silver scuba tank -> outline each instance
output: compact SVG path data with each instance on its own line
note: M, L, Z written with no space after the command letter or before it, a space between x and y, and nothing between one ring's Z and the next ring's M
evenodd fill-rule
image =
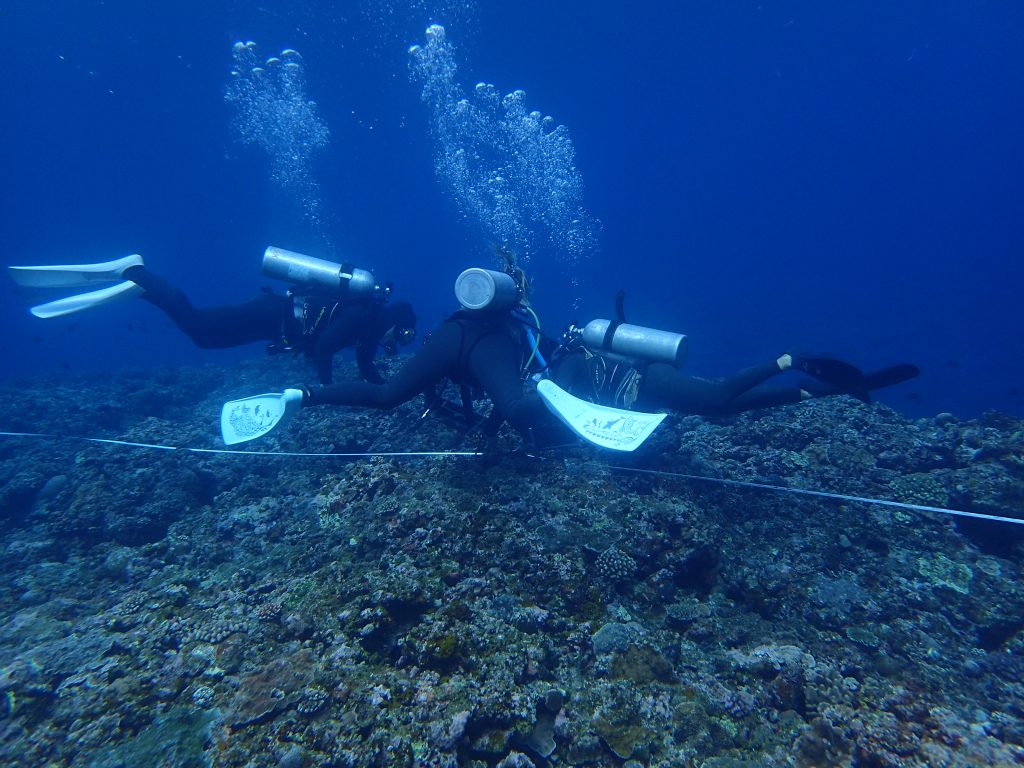
M686 356L688 341L685 335L624 323L617 323L604 319L596 319L591 321L583 328L581 337L585 346L596 352L609 352L627 357L667 363L678 367Z
M280 248L271 246L264 251L262 270L265 275L303 286L325 288L334 293L356 296L370 296L380 290L372 273L348 264L340 264Z
M460 274L455 283L456 298L465 309L472 310L505 311L513 309L520 301L520 289L514 278L503 272L479 268L470 268Z

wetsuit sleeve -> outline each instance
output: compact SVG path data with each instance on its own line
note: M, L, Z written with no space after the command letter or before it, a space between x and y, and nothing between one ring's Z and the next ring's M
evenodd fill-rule
M360 373L365 380L373 384L382 384L386 381L379 371L374 361L378 346L377 340L371 341L362 340L357 346L356 353L356 360Z
M353 345L357 339L363 314L357 307L349 306L339 306L329 324L317 337L313 347L311 355L317 370L320 383L325 385L332 383L332 365L333 355L342 348Z
M200 348L226 348L263 340L274 341L280 338L283 322L291 310L291 301L288 297L270 294L262 294L243 304L197 309L177 287L152 272L146 267L139 265L127 269L124 276L144 289L142 298L162 310Z
M728 378L711 380L684 375L672 366L664 363L651 363L645 370L637 403L640 408L660 409L667 408L683 413L703 415L733 414L754 409L799 402L801 397L798 387L755 390L759 385L781 373L776 362L770 361L741 371Z
M442 325L389 381L380 385L363 382L343 382L335 385L311 389L304 402L306 406L327 404L370 407L388 409L407 401L424 392L445 378L456 373L462 341L462 331L456 323L449 322Z

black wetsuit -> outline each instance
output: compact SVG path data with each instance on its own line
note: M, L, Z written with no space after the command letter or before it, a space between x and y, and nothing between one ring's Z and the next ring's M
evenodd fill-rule
M197 309L178 288L143 266L134 266L125 271L124 277L144 288L143 298L163 310L177 326L201 348L227 348L260 341L267 341L302 351L314 361L321 384L330 384L332 380L332 357L339 349L355 346L357 363L361 374L366 380L376 383L385 381L374 363L379 341L388 328L382 328L381 304L373 299L352 299L341 302L324 298L289 296L265 293L243 304L211 308Z
M648 411L666 409L697 415L729 415L751 410L797 403L811 397L848 395L866 403L871 402L871 392L910 380L922 373L915 364L903 363L865 373L851 363L829 356L810 356L790 353L791 365L786 369L812 378L789 387L760 387L763 383L783 372L775 360L744 369L726 378L711 380L682 374L673 365L620 358L612 354L595 354L582 347L567 350L563 347L553 356L552 375L556 383L579 397L610 406Z
M480 388L489 396L498 414L526 437L537 437L540 433L559 428L536 393L525 391L521 373L525 346L521 331L508 313L495 314L459 311L443 323L424 343L420 350L386 384L376 385L359 382L349 382L308 390L303 405L331 404L389 409L429 391L445 379Z
M668 363L635 361L616 361L613 357L591 354L581 348L561 355L553 368L553 379L560 386L578 397L610 406L648 411L668 409L695 415L723 415L799 402L802 398L799 387L754 389L759 385L782 372L775 361L747 368L727 378L711 380L685 375Z

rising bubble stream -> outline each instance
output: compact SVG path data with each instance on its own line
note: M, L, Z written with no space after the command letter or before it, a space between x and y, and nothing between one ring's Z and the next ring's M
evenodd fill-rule
M525 91L516 90L502 96L493 84L480 82L467 95L459 84L455 52L442 26L436 23L426 29L426 43L409 48L412 78L421 85L421 97L430 109L432 128L436 143L436 171L464 217L481 227L496 244L515 251L523 261L536 252L551 252L571 268L595 249L600 223L582 207L583 183L575 164L575 150L567 128L541 112L528 110Z

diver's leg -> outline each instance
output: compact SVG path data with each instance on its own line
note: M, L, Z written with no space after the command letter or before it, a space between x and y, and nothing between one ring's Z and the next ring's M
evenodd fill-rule
M798 403L813 396L810 392L798 387L790 388L767 388L757 391L743 393L730 401L720 413L725 414L735 414L747 411Z
M207 309L196 309L182 291L168 281L156 275L144 266L133 266L125 271L124 277L145 289L142 298L161 309L198 346L204 348L225 348L263 340L274 340L281 334L283 321L291 306L291 300L283 295L263 294L245 304Z
M673 366L663 363L652 363L644 370L638 404L644 408L667 408L691 414L708 415L732 412L732 403L741 395L781 372L780 361L767 363L747 368L728 378L716 380L709 380L683 375Z
M492 401L497 412L503 418L527 440L552 442L551 434L563 432L559 422L552 416L538 395L524 390L520 367L520 352L514 342L505 332L487 332L472 344L466 363L470 373L481 385ZM558 435L561 440L567 439L567 433Z

